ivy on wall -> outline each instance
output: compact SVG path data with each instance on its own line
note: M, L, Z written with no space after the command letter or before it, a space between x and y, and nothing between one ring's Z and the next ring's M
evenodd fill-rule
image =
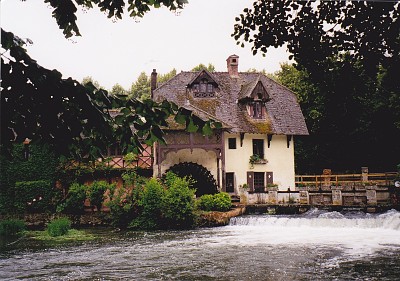
M22 144L13 144L12 152L10 157L0 156L0 182L1 186L0 191L0 213L19 211L20 212L24 211L26 208L21 206L21 202L16 202L22 197L17 198L23 193L20 194L20 189L24 186L28 186L33 188L33 186L42 186L38 189L47 188L53 189L56 176L56 172L58 164L58 160L55 155L48 146L31 145L26 146ZM33 182L35 181L40 181L39 183L35 184L28 183L26 184L22 182ZM44 198L44 195L36 194L40 197ZM16 183L19 182L17 189L16 188ZM32 198L28 200L33 200L36 195ZM16 194L18 188L18 194Z

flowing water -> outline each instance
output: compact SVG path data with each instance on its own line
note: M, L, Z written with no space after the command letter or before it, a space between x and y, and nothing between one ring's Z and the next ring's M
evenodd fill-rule
M0 280L400 280L400 213L396 211L379 214L325 212L317 210L312 210L305 214L294 216L274 216L268 215L244 216L232 219L229 226L185 231L135 232L112 233L109 229L87 230L94 232L98 239L91 242L52 246L18 242L11 245L3 245L0 254Z

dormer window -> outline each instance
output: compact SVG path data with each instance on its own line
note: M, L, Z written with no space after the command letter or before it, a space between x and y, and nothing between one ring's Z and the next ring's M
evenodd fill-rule
M213 98L215 97L214 88L213 82L208 81L208 80L204 78L202 79L201 79L199 83L194 83L192 86L192 90L195 98Z
M252 105L252 117L255 119L263 119L264 117L263 103L260 101L254 101Z
M215 98L215 93L217 87L218 89L218 85L215 80L212 76L213 75L206 70L202 70L188 85L188 87L192 93L192 94L194 98Z

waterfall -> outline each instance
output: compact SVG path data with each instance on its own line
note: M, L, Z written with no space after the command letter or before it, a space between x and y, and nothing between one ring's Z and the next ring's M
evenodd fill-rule
M373 229L388 229L400 231L400 213L394 210L392 210L386 213L377 215L375 214L365 214L360 212L354 213L344 214L337 212L325 212L317 209L314 209L300 216L281 216L259 215L238 217L231 219L230 224L232 226L248 226L271 227L299 227L322 228L339 228L343 229L350 228Z

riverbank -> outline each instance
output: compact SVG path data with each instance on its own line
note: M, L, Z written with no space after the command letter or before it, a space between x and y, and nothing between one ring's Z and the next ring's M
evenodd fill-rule
M9 215L1 215L0 220L11 219L16 219L23 220L26 224L27 228L31 230L43 229L51 221L60 217L68 217L71 221L73 226L76 227L111 226L111 221L107 212L92 212L78 215L45 214L47 213L33 214ZM233 217L239 216L244 214L246 210L246 206L238 206L226 212L221 212L213 211L200 213L196 226L201 227L210 227L223 226L229 224L229 220Z

